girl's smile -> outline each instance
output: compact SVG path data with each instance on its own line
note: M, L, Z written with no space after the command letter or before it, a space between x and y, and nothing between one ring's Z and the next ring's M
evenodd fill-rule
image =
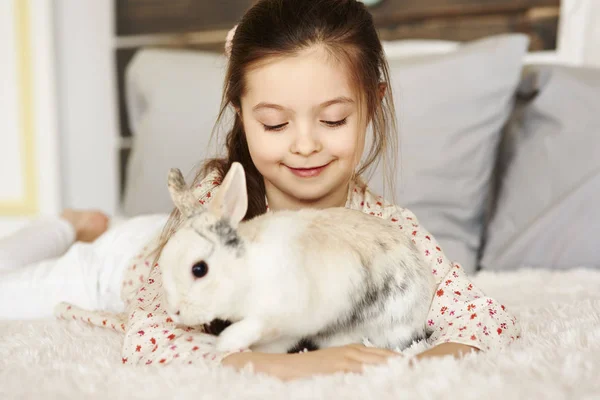
M311 167L295 168L284 164L292 173L298 177L303 178L312 178L317 177L334 161L330 161L329 163L323 164L319 166Z

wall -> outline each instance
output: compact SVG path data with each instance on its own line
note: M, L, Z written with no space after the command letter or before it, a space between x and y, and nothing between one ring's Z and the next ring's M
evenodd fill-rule
M56 99L55 95L53 25L52 10L49 2L42 0L3 0L0 4L0 164L0 236L24 224L30 219L40 215L56 213L60 208L60 199L58 138L56 122Z
M89 208L96 208L112 214L116 211L118 201L117 194L117 144L118 130L116 114L116 88L114 70L113 0L90 1L68 0L55 0L54 4L55 8L57 55L57 69L59 100L59 124L61 135L61 151L62 155L61 180L64 207Z
M559 39L558 44L560 60L568 64L594 66L600 67L600 23L600 0L562 0L561 5L561 13L559 29Z

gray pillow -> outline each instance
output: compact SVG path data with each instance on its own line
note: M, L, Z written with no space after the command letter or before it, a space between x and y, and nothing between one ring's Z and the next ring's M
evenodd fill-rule
M166 186L168 170L173 167L180 168L190 179L199 162L216 153L213 146L209 150L209 139L219 111L226 61L223 56L204 52L177 50L147 49L137 52L126 71L126 93L130 127L133 134L133 145L126 172L126 183L122 208L123 215L132 216L147 213L170 212L173 206Z
M497 199L487 230L481 265L483 269L502 270L530 267L561 269L583 266L600 268L600 254L598 243L600 235L600 135L600 70L561 66L533 66L526 71L518 94L523 100L508 128L500 157L500 175Z
M391 63L391 84L398 114L400 163L396 184L395 201L402 206L411 209L426 229L437 238L448 257L461 264L470 273L475 271L483 228L482 220L501 131L512 110L514 92L519 82L523 59L527 51L528 39L523 35L499 35L463 45L454 52L445 55L427 56ZM381 173L377 171L371 181L371 186L381 192L383 187Z

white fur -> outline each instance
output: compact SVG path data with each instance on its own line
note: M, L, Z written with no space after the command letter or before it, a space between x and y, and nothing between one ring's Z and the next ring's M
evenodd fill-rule
M234 323L220 334L217 344L218 350L229 351L246 347L265 352L284 352L296 345L301 338L311 338L321 347L361 342L365 338L380 347L408 346L416 335L424 335L426 317L434 291L434 281L430 271L422 262L410 238L390 222L345 208L274 212L237 224L245 213L247 204L245 180L241 166L235 163L207 210L198 205L178 204L188 194L171 191L175 202L188 218L165 246L159 262L163 277L168 309L174 319L186 325L205 324L216 318L229 320ZM239 246L227 246L221 234L214 228L225 221L234 226ZM378 296L387 284L391 295L379 298L369 307L358 307L358 302L365 297L368 282L372 283L371 296ZM209 265L209 274L200 278L192 276L192 266L202 260ZM333 327L339 320L344 320L361 309L360 323ZM314 337L325 330L329 333Z

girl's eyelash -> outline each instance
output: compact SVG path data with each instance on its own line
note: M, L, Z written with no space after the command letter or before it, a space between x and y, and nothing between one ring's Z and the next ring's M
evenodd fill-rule
M320 121L330 127L334 128L342 126L346 124L348 118L344 118L344 119L337 121ZM263 124L264 129L267 131L280 131L284 129L287 125L289 123L283 123L285 124L276 125L272 126Z
M344 119L337 121L320 121L331 127L339 127L346 124L347 120L347 118L344 118Z
M264 129L267 131L280 131L288 124L286 123L278 125L272 126L271 126L263 124Z

